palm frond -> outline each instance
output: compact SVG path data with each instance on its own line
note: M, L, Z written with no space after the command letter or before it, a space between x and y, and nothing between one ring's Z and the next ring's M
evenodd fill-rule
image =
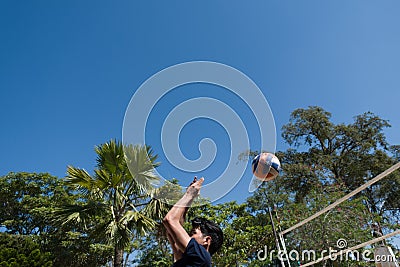
M115 221L111 221L107 227L106 232L109 238L108 239L109 243L116 247L118 249L122 249L126 247L130 242L131 241L132 233L130 229L124 224Z
M107 213L108 208L105 204L95 201L88 200L90 201L80 205L74 204L76 205L66 205L62 207L56 208L53 212L53 218L57 221L63 225L71 223L75 223L87 227L91 224L95 222L96 216L101 216Z
M98 156L97 159L97 165L99 169L103 169L110 173L115 173L122 172L126 169L125 165L126 165L124 158L124 152L123 147L121 142L115 140L111 140L106 143L96 147L95 150Z
M149 231L155 228L156 222L142 213L142 212L135 210L128 210L124 215L122 219L123 224L127 226L127 227L131 229L135 229L137 235L144 235Z
M65 181L67 185L73 185L77 187L79 191L80 191L84 194L90 198L95 199L101 199L103 196L103 188L99 186L99 181L95 178L90 175L86 170L73 167L72 166L68 166L67 171L68 175Z
M160 165L156 161L157 156L152 154L153 152L149 146L129 145L124 147L125 151L125 159L130 172L133 178L137 184L135 189L140 188L146 190L150 190L154 184L159 184L160 178L155 175L155 168Z
M87 171L83 169L77 168L68 165L67 169L67 173L68 175L66 179L66 183L70 185L78 185L78 186L86 188L90 190L93 186L94 179L93 181L93 179Z
M104 190L111 187L111 181L110 174L106 171L102 169L97 169L94 171L96 176L96 180L95 182L98 188L102 190Z
M142 212L147 216L155 220L161 221L165 216L167 214L171 207L165 201L158 199L153 198L143 209Z

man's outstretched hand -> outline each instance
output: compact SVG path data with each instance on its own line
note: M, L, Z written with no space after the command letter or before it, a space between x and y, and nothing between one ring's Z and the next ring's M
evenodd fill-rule
M186 192L190 197L194 198L198 196L200 192L201 187L204 181L204 178L202 177L199 179L195 176L193 180L187 189Z

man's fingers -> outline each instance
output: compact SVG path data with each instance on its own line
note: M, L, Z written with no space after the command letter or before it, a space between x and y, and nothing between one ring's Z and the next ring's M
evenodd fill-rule
M204 181L204 178L202 177L199 179L198 180L196 175L193 180L190 184L189 187L200 188L202 185Z
M200 189L204 181L204 178L202 177L196 181L193 185L194 187Z
M193 185L197 180L197 176L195 176L192 182L191 182L189 186Z
M202 184L204 181L204 177L202 177L197 181L199 185L203 185Z

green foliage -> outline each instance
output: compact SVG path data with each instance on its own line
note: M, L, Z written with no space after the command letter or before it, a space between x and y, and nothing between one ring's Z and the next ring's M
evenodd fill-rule
M150 216L149 208L143 209L151 202L151 191L149 187L150 183L158 180L154 173L154 169L158 164L150 148L145 146L124 146L119 142L112 140L95 148L97 159L97 167L94 171L94 175L90 175L86 170L69 166L67 170L68 175L66 183L77 188L83 195L79 203L64 206L56 211L55 215L63 225L77 225L91 232L105 244L114 247L113 266L122 266L124 252L130 245L134 237L142 236L153 229L156 223ZM157 200L152 200L153 204L159 208ZM125 157L124 151L129 156ZM161 212L160 208L155 212Z
M390 167L397 162L396 154L390 154L396 151L396 146L389 146L383 133L384 128L391 126L388 122L369 112L354 117L354 122L349 124L335 124L330 121L331 114L318 107L311 107L307 109L297 109L292 113L289 123L283 127L282 135L287 142L295 147L281 154L281 159L285 166L284 171L285 187L296 195L296 202L303 201L312 188L318 185L345 185L344 192L350 192ZM383 218L384 223L392 223L399 219L400 195L400 177L398 172L390 175L362 192L366 204L372 213Z
M41 233L50 231L52 226L47 223L48 216L55 207L61 202L65 201L68 197L68 190L61 183L58 178L45 173L35 174L37 173L9 173L8 175L0 177L0 202L5 204L0 206L0 224L7 229L8 233L24 235L36 235Z
M331 114L318 107L310 107L306 109L297 109L292 113L289 123L283 127L283 137L290 144L295 146L279 154L284 171L279 179L280 187L287 195L291 196L289 203L282 208L283 217L292 224L300 221L332 203L347 193L362 185L397 162L396 155L391 153L396 146L390 147L383 133L383 129L390 126L388 122L369 112L354 117L353 123L347 124L335 124L330 121ZM390 175L334 209L316 219L287 236L289 240L296 240L291 246L301 249L321 248L326 249L335 247L334 242L340 238L345 238L350 246L361 243L372 238L371 233L371 224L378 223L381 232L393 226L398 220L400 203L398 196L400 189L400 177L397 172ZM296 212L295 216L288 216L288 211Z
M8 237L16 239L33 235L41 250L50 253L53 264L53 266L99 266L106 263L111 257L110 249L100 243L101 241L93 231L81 227L77 224L71 225L63 225L52 217L53 213L61 206L74 206L81 197L79 193L75 192L69 187L64 184L63 180L45 173L11 173L0 178L0 199L4 204L0 206L0 222L7 232L13 234Z
M0 266L9 267L17 266L20 267L49 267L53 266L51 256L49 252L45 252L41 250L38 243L31 237L27 236L15 235L4 233L0 233Z
M286 235L287 245L289 250L294 249L298 251L315 250L319 258L323 249L327 251L330 249L341 250L337 246L337 240L341 239L345 239L347 243L347 247L351 247L372 239L369 223L371 219L365 206L362 198L356 198L345 202L303 226ZM281 221L290 222L293 224L297 223L323 209L331 203L344 196L343 190L337 186L326 186L325 188L314 188L307 197L306 203L293 203L282 209L277 210Z
M224 234L224 243L222 249L218 253L213 256L213 263L216 266L237 266L238 263L247 264L252 263L254 267L256 263L262 264L257 258L257 253L260 248L266 246L271 247L273 243L272 227L268 219L251 212L246 204L238 204L235 202L231 202L213 206L209 204L198 208L200 211L193 210L193 211L219 224L223 230ZM199 216L194 214L192 216Z
M165 230L161 224L158 224L156 228L148 235L141 238L136 247L138 252L138 255L136 259L134 259L132 263L142 267L149 266L168 267L173 264L173 258L172 251L170 245L166 236Z
M355 117L353 123L347 124L334 124L331 120L331 114L319 107L310 107L306 109L297 109L292 113L289 123L283 126L283 139L292 146L288 150L275 153L280 159L284 170L276 180L265 184L254 193L247 201L251 211L259 216L267 213L269 207L273 206L277 219L276 224L279 229L286 229L324 208L349 192L353 190L396 163L398 159L398 146L389 146L383 133L383 129L390 126L388 122L369 112ZM399 217L399 206L400 178L397 171L334 209L290 233L286 237L288 247L299 251L310 249L319 250L335 248L335 242L340 238L345 238L350 246L358 244L371 239L371 225L377 222L381 231L396 228ZM258 151L248 151L240 155L244 160L246 155L256 155ZM349 266L360 264L348 262Z
M52 248L51 251L53 258L53 266L77 266L81 267L88 266L103 266L111 260L113 249L112 247L105 244L100 240L94 231L87 231L74 227L71 229L64 227L60 231L48 237L46 247ZM77 232L78 229L83 232Z

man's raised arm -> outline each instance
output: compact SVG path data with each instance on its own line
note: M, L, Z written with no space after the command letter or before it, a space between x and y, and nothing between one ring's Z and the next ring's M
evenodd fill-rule
M169 239L175 255L181 252L182 253L184 252L186 247L190 240L190 236L183 227L184 217L188 209L191 205L193 201L199 194L200 189L205 178L200 178L199 180L195 177L193 181L185 193L182 197L171 209L165 217L163 221L164 226L165 226L169 236ZM175 253L176 249L178 253Z

